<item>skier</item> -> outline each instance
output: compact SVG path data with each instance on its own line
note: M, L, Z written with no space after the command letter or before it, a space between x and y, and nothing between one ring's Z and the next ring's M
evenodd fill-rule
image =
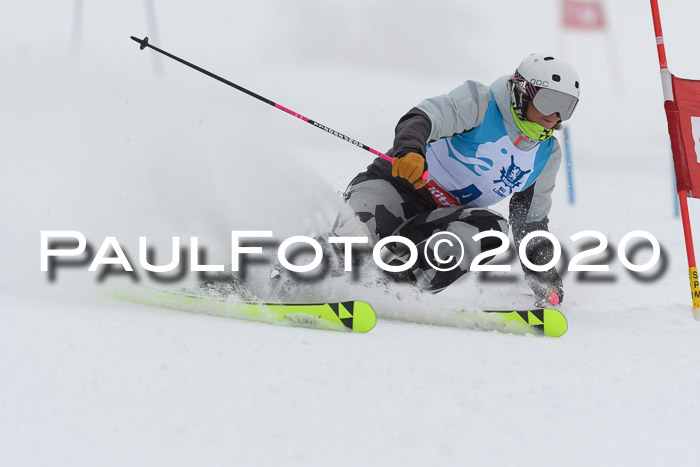
M571 117L579 99L579 78L574 68L566 61L549 55L533 54L524 59L512 75L499 78L489 86L470 80L447 94L424 100L400 119L396 128L393 148L386 154L395 158L392 163L380 158L352 180L345 193L345 198L371 245L388 236L400 236L410 239L417 247L418 261L403 277L432 292L439 292L468 271L470 263L477 254L498 247L502 241L490 236L477 243L471 238L480 232L494 230L507 233L510 222L516 249L529 232L547 230L552 193L562 156L560 147L552 133ZM558 305L564 296L561 278L555 267L540 273L523 266L526 280L536 294L536 306ZM527 257L533 264L544 265L552 258L553 245L541 236L528 242ZM427 256L422 255L426 242L435 232L449 232L460 239L466 250L462 260L456 241L449 248L443 241L438 252L428 245ZM385 263L402 264L408 260L410 252L399 243L388 245ZM333 233L338 236L357 234L356 220L339 217ZM510 196L509 222L489 207ZM451 258L450 262L439 264L439 258ZM426 181L422 177L427 170L429 174Z

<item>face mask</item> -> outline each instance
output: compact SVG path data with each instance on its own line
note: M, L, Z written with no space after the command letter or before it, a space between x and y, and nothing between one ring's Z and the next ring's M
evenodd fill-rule
M528 137L535 140L544 141L548 139L553 135L554 129L548 129L534 122L520 119L515 112L511 104L511 112L517 125L522 133Z

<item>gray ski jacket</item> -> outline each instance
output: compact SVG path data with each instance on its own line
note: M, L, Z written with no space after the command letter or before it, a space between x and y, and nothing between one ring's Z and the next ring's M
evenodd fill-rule
M446 94L424 100L401 118L396 128L393 147L386 153L391 157L400 157L412 151L426 157L426 147L429 143L471 131L483 124L491 100L495 101L510 139L519 150L531 151L541 142L530 138L520 131L510 110L510 90L507 76L503 76L489 86L473 81L468 81ZM534 182L527 189L513 193L510 197L509 208L509 221L517 251L522 239L530 232L538 230L548 231L548 215L552 204L551 197L562 156L559 143L553 137L553 144L549 158ZM391 177L391 163L378 157L368 168L367 175L373 175L388 180L408 194L417 202L429 208L439 207L433 195L425 188L416 191L406 180ZM527 256L533 264L545 264L552 258L553 250L551 243L540 236L528 243ZM542 272L534 272L522 266L527 280L533 288L552 284L561 288L561 279L555 268Z

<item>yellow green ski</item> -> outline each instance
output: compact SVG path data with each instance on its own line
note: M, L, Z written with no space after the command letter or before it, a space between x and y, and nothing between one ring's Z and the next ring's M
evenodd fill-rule
M270 303L247 301L235 301L229 298L204 295L182 291L175 291L142 287L114 291L113 296L118 299L135 303L164 308L267 323L339 331L350 331L365 333L373 329L376 323L376 313L369 304L361 301L351 301L320 303Z
M131 287L112 292L112 296L118 299L151 306L274 324L340 331L368 332L376 326L376 313L368 303L360 301L352 301L317 303L298 303L238 301L233 298L186 291L179 291L142 287ZM529 334L559 337L566 333L568 327L566 318L559 310L537 308L522 310L437 310L418 316L406 316L386 310L381 317L419 323L500 331L518 334Z
M558 310L537 308L516 310L510 309L499 310L489 309L456 309L449 307L439 306L422 312L413 312L407 313L399 307L390 307L380 312L381 318L424 324L489 331L496 331L514 334L527 334L552 337L559 337L566 333L568 327L566 317Z
M568 324L565 316L558 309L531 309L529 310L483 310L489 320L498 321L507 327L520 328L527 333L552 337L559 337L568 331Z

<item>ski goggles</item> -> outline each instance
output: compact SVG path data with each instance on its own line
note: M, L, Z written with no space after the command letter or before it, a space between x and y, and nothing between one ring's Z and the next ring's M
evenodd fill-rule
M536 88L537 90L532 102L537 110L546 116L550 115L556 112L560 114L561 120L566 120L570 118L576 107L579 99L575 97L565 93L546 88Z

